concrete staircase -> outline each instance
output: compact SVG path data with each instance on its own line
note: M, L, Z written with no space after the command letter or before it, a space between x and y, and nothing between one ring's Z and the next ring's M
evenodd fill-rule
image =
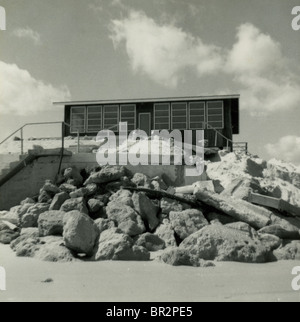
M19 160L17 161L10 162L6 167L2 168L1 172L0 173L0 186L1 186L5 183L17 173L20 171L38 157L36 156L38 155L29 153L29 154L19 156Z
M38 151L34 150L29 150L27 154L23 155L19 155L19 160L14 161L10 162L3 167L2 168L0 172L0 187L8 181L28 165L30 164L36 159L40 157L55 156L61 156L61 149L49 149L45 150ZM63 156L71 156L72 154L73 153L64 149L63 154Z

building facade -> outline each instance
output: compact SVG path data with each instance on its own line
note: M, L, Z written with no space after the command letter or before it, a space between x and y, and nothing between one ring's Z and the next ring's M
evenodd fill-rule
M147 99L91 101L64 102L55 104L63 104L65 109L64 121L71 126L66 128L64 136L75 135L78 133L83 136L96 136L99 131L104 130L110 130L118 134L119 130L119 122L127 122L127 127L129 132L136 129L144 130L150 136L152 130L166 130L171 131L176 129L181 131L188 130L204 130L207 142L207 146L223 148L228 144L228 139L232 140L233 134L239 134L239 95L225 95L221 96L207 96L189 97L169 98ZM217 132L222 135L216 135Z

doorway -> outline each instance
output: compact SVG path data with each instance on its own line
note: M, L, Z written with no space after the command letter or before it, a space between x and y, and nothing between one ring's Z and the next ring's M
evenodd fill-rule
M149 137L151 134L151 113L140 113L139 116L139 129L145 131Z

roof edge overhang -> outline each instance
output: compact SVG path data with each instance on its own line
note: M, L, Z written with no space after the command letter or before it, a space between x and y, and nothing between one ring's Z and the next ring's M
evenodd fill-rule
M122 104L135 103L141 103L158 102L162 102L169 101L167 102L190 100L188 101L219 99L238 99L240 98L240 94L234 94L230 95L217 95L195 96L175 97L153 98L148 98L126 99L103 100L93 100L73 101L57 102L53 102L53 105L88 105L88 104L92 105L101 104L101 105L106 104L117 104L124 103Z

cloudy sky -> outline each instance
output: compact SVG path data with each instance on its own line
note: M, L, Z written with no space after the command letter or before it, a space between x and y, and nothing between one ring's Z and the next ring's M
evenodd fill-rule
M241 94L241 134L235 137L235 141L249 141L249 151L267 159L276 157L300 164L300 32L292 29L292 8L300 4L298 0L2 0L1 4L6 10L7 30L0 33L0 139L27 122L63 120L62 108L52 106L51 102L65 100L107 99L163 97L214 94ZM49 130L45 128L36 133L47 135Z

